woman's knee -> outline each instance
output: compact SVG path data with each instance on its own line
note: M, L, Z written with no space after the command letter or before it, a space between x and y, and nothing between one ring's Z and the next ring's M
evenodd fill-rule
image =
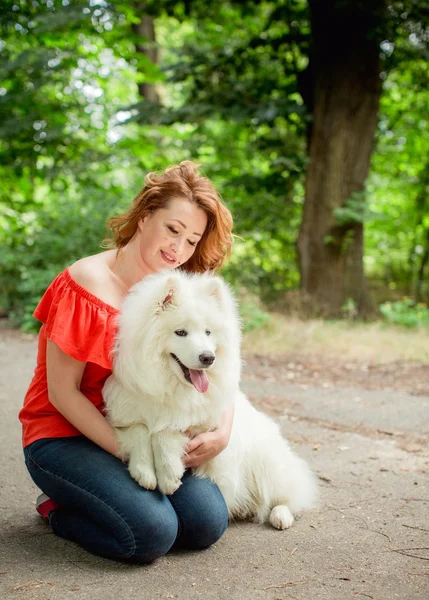
M192 477L187 483L187 502L183 502L184 498L177 502L178 498L173 497L173 505L179 516L179 521L181 526L178 541L178 546L185 547L189 549L204 549L218 541L228 527L228 510L224 499L218 487L208 480L203 480Z
M132 552L128 552L126 558L128 561L142 564L150 563L166 554L175 543L178 533L178 522L177 517L174 512L170 510L164 511L161 510L149 516L145 515L139 523L134 523L132 530L133 538Z
M228 524L228 519L226 518L218 519L220 518L210 519L207 515L193 528L192 535L188 535L185 544L188 549L195 549L195 550L208 548L214 544L220 539L227 528Z
M165 506L166 510L149 511L149 517L142 510L139 516L135 511L124 510L119 512L111 509L103 514L99 514L98 518L81 511L62 507L51 512L49 518L49 523L54 533L61 537L77 543L91 552L104 557L125 562L137 563L141 564L150 563L167 553L173 545L177 537L178 529L177 517L171 507Z
M193 530L194 535L190 539L190 547L197 549L204 549L216 543L222 536L228 526L228 513L225 503L219 502L214 506L208 507L202 511L198 511L195 516L195 520Z

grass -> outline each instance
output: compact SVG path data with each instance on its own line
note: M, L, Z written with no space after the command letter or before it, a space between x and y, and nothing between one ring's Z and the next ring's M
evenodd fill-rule
M374 361L378 363L390 362L396 360L411 360L429 362L429 333L428 328L407 329L379 321L370 323L356 323L344 321L302 320L291 317L287 318L277 314L270 314L270 322L245 334L243 340L243 352L263 354L315 354L330 358L338 358L345 360Z

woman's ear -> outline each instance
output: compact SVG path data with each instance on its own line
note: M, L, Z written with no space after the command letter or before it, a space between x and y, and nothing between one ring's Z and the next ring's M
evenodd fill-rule
M150 212L146 214L145 217L141 218L138 222L138 228L142 231L145 225L146 225L153 213L150 213Z

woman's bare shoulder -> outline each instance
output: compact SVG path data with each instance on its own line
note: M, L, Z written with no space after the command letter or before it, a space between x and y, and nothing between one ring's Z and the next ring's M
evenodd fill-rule
M105 252L100 254L86 257L79 260L72 264L69 268L69 272L72 278L80 285L90 291L92 287L103 281L107 276L107 262L104 256Z
M108 267L111 251L107 251L99 254L83 258L72 264L69 268L70 275L75 282L89 292L106 303L116 308L119 308L122 298L121 290L115 284L109 266Z

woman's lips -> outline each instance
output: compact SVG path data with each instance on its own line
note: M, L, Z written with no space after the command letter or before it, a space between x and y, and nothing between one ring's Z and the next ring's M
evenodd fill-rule
M164 261L171 265L176 263L176 259L174 258L170 255L161 250L161 254Z

